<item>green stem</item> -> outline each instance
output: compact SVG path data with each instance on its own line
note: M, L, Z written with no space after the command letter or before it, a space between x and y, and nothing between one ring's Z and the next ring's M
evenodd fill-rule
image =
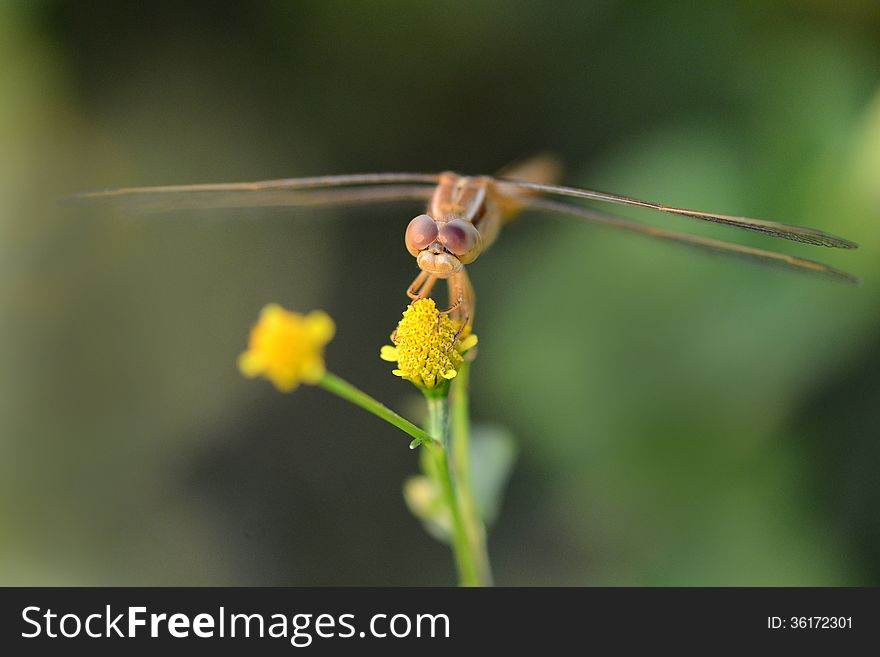
M411 447L421 444L430 444L435 442L431 435L427 433L422 429L393 411L374 398L334 374L327 372L320 381L318 385L330 392L364 409L400 429L411 436L414 440Z
M453 385L452 400L451 450L453 465L453 472L457 486L460 509L471 552L474 556L478 569L479 583L483 586L492 586L492 577L486 542L486 531L477 506L472 484L469 441L470 435L469 402L469 365L466 361L459 369Z
M478 566L468 538L457 495L457 491L448 460L448 399L446 395L439 396L426 394L428 413L428 431L433 435L440 437L440 445L432 444L428 446L432 454L436 471L451 518L451 539L459 580L460 586L479 586L480 582Z

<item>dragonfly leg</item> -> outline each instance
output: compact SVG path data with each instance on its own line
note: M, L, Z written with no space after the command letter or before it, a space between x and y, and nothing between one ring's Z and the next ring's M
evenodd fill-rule
M459 294L454 303L448 308L439 312L437 326L437 332L439 332L441 323L441 315L451 315L454 322L460 324L460 326L453 342L454 344L468 320L467 309L464 305L465 301L463 295ZM462 321L459 316L463 313L464 315L464 320ZM461 308L462 313L455 313Z
M467 325L468 325L469 319L467 315L465 315L464 321L460 322L460 325L454 337L452 342L446 351L448 353L455 347L458 342L461 335Z
M462 327L471 325L473 320L474 300L474 292L464 268L461 271L453 275L448 279L450 307L441 312L444 314L450 314L452 319Z
M428 275L427 272L422 270L411 283L407 290L407 295L410 299L414 300L420 297L417 291L423 284Z
M426 298L430 293L437 279L437 277L425 271L420 271L407 290L407 296L414 301L419 299Z
M440 311L440 314L448 314L452 313L458 309L463 304L464 300L462 296L458 296L455 301L451 306L444 310Z

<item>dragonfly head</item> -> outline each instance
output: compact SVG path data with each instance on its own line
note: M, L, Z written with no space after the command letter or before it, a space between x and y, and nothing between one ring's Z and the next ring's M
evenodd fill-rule
M454 219L447 222L438 222L427 214L423 214L414 218L409 224L406 230L405 240L408 251L417 258L417 263L422 270L444 279L462 270L463 266L472 262L478 257L481 247L481 235L471 222L461 219Z

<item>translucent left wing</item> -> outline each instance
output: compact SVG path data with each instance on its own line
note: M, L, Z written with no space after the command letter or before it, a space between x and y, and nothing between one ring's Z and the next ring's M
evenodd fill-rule
M182 209L199 209L292 206L351 205L402 200L424 200L430 198L437 178L437 174L401 173L371 173L348 175L285 179L253 182L118 188L81 193L68 198L76 202L96 202L125 207L139 212L161 212Z

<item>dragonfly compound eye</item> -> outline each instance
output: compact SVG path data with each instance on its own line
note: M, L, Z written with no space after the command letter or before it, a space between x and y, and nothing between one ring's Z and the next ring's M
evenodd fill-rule
M456 256L465 264L474 261L480 252L481 240L479 232L470 221L455 219L443 225L440 230L439 240L448 251Z
M421 251L425 249L437 239L439 230L437 225L433 218L426 214L422 214L414 218L409 224L406 230L405 240L407 248L412 255L416 256Z

